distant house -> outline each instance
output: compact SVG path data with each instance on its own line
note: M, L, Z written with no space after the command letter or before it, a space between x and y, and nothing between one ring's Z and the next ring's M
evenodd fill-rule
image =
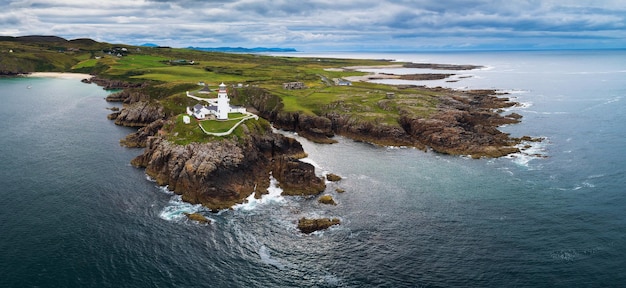
M351 86L353 82L339 78L334 78L333 80L335 84L335 85L342 86Z
M289 90L300 89L304 89L305 87L304 83L302 82L285 82L287 83L283 83L283 89Z
M205 84L203 88L199 90L199 92L197 93L204 94L210 94L208 93L212 92L208 86L208 85Z

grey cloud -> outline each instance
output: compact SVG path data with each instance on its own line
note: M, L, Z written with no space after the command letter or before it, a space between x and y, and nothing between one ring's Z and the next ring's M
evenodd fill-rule
M0 16L0 34L59 34L63 37L94 37L98 40L135 43L152 42L178 47L210 45L327 47L339 45L358 47L380 45L408 46L419 48L421 44L414 39L430 38L428 42L439 43L443 46L465 45L469 40L474 43L502 42L507 39L518 38L530 45L535 45L534 41L545 43L552 37L557 40L567 38L573 41L613 35L615 44L626 46L626 9L620 1L564 0L535 0L507 1L485 0L398 0L394 1L344 0L269 1L263 0L158 0L117 2L88 0L55 1L51 0L16 1L0 0L1 5L8 8Z

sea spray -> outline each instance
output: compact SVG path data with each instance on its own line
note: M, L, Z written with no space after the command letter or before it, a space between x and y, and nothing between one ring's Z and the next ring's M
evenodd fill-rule
M174 195L163 209L159 214L159 217L165 220L170 221L181 221L186 219L186 214L198 213L203 210L202 204L191 204L182 200L182 196L178 195Z
M277 181L270 173L270 184L268 188L268 194L262 195L260 199L255 198L255 191L249 196L247 197L245 202L241 204L234 205L231 209L236 210L247 211L254 210L258 205L276 204L284 203L285 199L281 195L283 191L279 186Z

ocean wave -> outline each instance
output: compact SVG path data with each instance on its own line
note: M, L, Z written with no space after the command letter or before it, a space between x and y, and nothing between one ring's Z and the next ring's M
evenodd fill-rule
M187 219L185 214L198 213L204 209L201 204L191 204L182 200L182 197L179 195L174 195L168 203L159 214L159 217L165 220L170 221L182 221Z
M148 175L146 174L145 173L146 180L150 181L148 182L152 182L155 183L156 181L156 179L154 179Z
M268 265L274 266L275 267L280 270L284 270L285 269L285 265L278 260L274 259L265 245L263 245L259 248L258 253L262 262Z
M526 94L530 92L529 90L517 89L499 89L496 91L500 93L517 94Z

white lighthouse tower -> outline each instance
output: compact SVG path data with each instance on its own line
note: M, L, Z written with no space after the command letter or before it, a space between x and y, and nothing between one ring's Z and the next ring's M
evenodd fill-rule
M217 102L217 115L216 115L218 120L227 120L228 118L228 114L231 110L225 84L222 82L219 86Z

